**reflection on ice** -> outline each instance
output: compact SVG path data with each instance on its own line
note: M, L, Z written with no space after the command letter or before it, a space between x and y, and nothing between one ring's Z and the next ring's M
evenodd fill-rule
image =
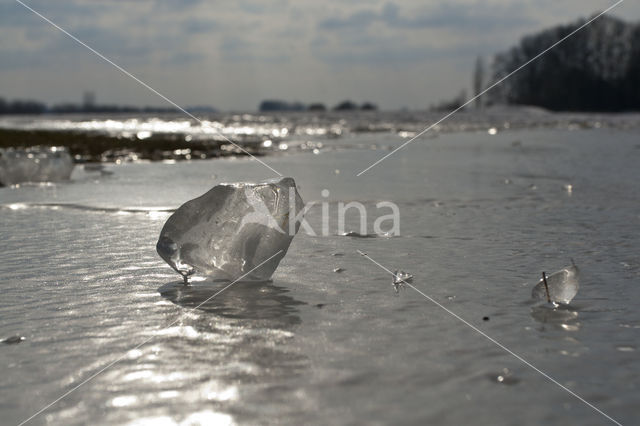
M533 319L540 323L554 325L561 329L569 331L576 331L579 327L579 323L576 322L578 319L579 314L577 310L567 305L549 304L543 304L532 307L531 314Z
M505 385L514 385L520 382L520 379L514 376L511 370L507 368L503 368L501 372L496 374L497 373L490 373L486 376L490 379L489 380L495 383Z
M237 147L227 143L231 141L252 153L279 152L296 150L318 152L323 148L339 150L341 143L336 140L353 134L382 132L402 138L411 138L423 130L425 122L434 122L441 118L441 113L420 111L345 113L339 111L318 113L238 114L215 113L203 115L195 120L187 119L181 114L167 114L159 116L150 116L143 114L99 119L92 116L78 116L72 119L68 116L16 117L0 117L0 128L36 131L55 131L78 135L102 135L118 139L149 142L157 140L181 141L196 144L194 152L182 157L177 155L175 159L206 158L219 156L221 144L228 151L236 151ZM434 127L422 137L437 137L439 133L452 132L483 131L495 136L504 130L528 129L542 127L553 128L631 128L639 126L637 116L614 115L610 116L595 116L591 114L551 114L537 109L532 114L532 108L511 106L509 108L493 107L478 111L460 112ZM123 160L132 161L138 159L137 155L130 155L126 152L109 152L101 161ZM142 156L154 160L172 158L171 151ZM376 144L363 144L363 148L379 149ZM212 150L205 149L208 144L216 147ZM344 138L344 145L349 146L348 138Z
M116 397L111 400L110 405L114 407L124 407L128 406L133 405L138 401L137 397L133 395L123 395L125 396L120 396Z
M287 295L288 289L269 283L256 283L238 282L216 296L211 298L228 283L209 280L195 283L189 286L184 286L182 282L176 282L165 285L158 289L163 297L178 305L188 308L194 308L228 318L259 320L268 320L270 327L285 328L300 323L297 307L306 303L294 299Z
M192 413L183 420L179 422L168 416L163 416L145 417L139 418L131 422L127 423L127 426L183 426L206 425L218 425L223 426L235 424L233 417L227 414L210 411L202 411L200 412Z

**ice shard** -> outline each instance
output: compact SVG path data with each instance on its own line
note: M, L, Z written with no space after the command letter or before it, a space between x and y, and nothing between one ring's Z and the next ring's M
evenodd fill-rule
M69 179L74 167L73 159L65 147L47 147L37 146L28 148L16 148L0 149L0 184L5 185L13 185L25 182L55 182Z
M400 288L403 288L405 283L411 283L413 280L413 275L409 273L400 270L396 270L393 275L392 285L394 286L396 293L399 293Z
M550 299L551 302L558 302L566 304L570 303L577 293L579 288L579 272L577 267L572 261L572 265L546 276L546 287L545 280L541 279L535 286L532 291L532 298L546 301Z
M156 246L158 254L187 281L188 276L195 273L231 280L256 281L265 281L270 279L287 250L300 225L300 221L297 217L304 206L293 179L285 177L258 183L234 183L217 185L205 194L182 205L165 223Z

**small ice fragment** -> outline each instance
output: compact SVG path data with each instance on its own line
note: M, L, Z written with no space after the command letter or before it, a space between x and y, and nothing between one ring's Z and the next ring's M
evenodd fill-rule
M347 231L349 232L345 232L338 235L341 236L343 236L357 238L374 238L375 236L376 235L364 234L354 231Z
M15 335L4 339L0 340L0 342L7 344L16 344L21 342L25 340L25 337L16 335Z
M551 303L558 303L569 304L578 292L579 286L579 271L576 264L564 268L546 277L546 287L543 278L536 284L532 291L532 298L545 301L551 300Z
M66 147L51 147L37 146L28 148L16 148L0 149L0 185L14 185L26 182L54 182L68 180L73 170L74 166L73 160Z
M490 127L487 131L489 135L496 135L498 131L497 128L493 127L491 129Z
M411 283L413 279L413 275L406 272L400 270L396 270L393 275L392 285L393 285L397 294L402 286L403 288L405 283Z
M515 377L514 377L511 371L507 368L503 368L501 372L497 374L489 374L488 377L493 382L505 385L515 385L521 380Z
M232 280L241 278L245 281L265 281L269 279L286 253L291 242L300 225L299 220L290 226L289 221L294 219L304 206L293 179L287 177L259 183L241 183L217 185L205 194L182 205L165 223L156 246L158 254L187 281L187 277L197 272L216 277Z
M136 137L140 140L142 140L150 138L152 136L152 132L148 131L139 131L138 133L137 131Z

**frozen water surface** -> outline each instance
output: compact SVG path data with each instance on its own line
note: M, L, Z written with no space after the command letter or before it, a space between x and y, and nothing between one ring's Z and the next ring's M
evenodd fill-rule
M355 252L359 249L389 268L400 267L414 275L413 285L517 353L625 425L637 423L640 376L636 352L640 334L640 268L638 131L619 128L592 130L503 130L491 136L485 130L475 133L454 133L416 141L361 177L354 176L405 138L384 133L353 135L336 141L343 149L263 158L284 175L293 176L304 201L317 201L305 216L318 235L310 237L302 227L269 283L238 282L197 309L193 309L228 284L209 279L184 286L179 276L156 254L155 245L165 222L175 209L223 182L260 182L272 177L268 169L249 159L107 165L108 176L76 169L70 183L0 188L0 289L0 337L24 336L20 344L0 344L0 410L3 424L17 424L120 357L124 358L28 423L35 425L225 422L241 424L379 424L606 425L606 419L409 288L396 298L389 287L389 274ZM369 234L376 216L390 213L375 206L380 200L396 201L401 213L400 236L392 238L347 238L338 235L337 211L339 202L360 201L369 213ZM573 257L580 267L580 290L568 308L531 311L532 277ZM327 201L331 219L327 236L322 236L322 201ZM360 230L356 216L347 215L345 229ZM562 187L569 182L574 186L571 195Z

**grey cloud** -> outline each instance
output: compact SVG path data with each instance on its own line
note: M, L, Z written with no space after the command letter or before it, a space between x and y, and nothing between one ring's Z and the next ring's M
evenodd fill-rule
M337 30L353 28L359 28L357 29L365 28L377 21L382 20L380 15L376 11L364 10L353 13L345 18L332 17L320 21L319 28L325 30Z
M218 29L218 24L216 21L212 20L196 18L191 18L184 21L181 25L182 31L188 34L199 34L208 33L214 31Z
M255 15L276 14L280 13L289 6L289 2L286 0L272 0L268 2L263 1L245 0L237 2L238 8L244 13Z
M183 51L185 52L175 52L169 55L165 58L160 59L158 62L161 65L173 65L182 66L187 64L190 65L203 62L203 55L198 53Z
M338 67L348 65L362 65L373 66L377 68L398 67L429 61L436 61L445 59L466 58L492 51L495 46L489 43L475 43L459 46L454 49L429 47L412 45L396 45L387 47L371 45L364 45L351 49L338 50L334 49L316 49L315 55L328 64Z
M70 24L86 20L92 21L102 13L108 11L108 5L101 3L93 3L89 4L75 1L67 2L55 2L40 0L32 0L23 2L29 7L63 27ZM0 23L4 26L27 26L40 25L45 27L51 25L16 1L8 1L0 5Z
M73 66L88 60L95 60L95 55L55 28L28 27L25 33L25 37L38 41L37 47L26 48L18 45L8 48L0 49L1 58L0 69L40 68L45 69L62 64ZM133 39L122 33L113 30L90 25L73 28L72 34L80 40L116 62L123 62L123 66L148 62L154 53L154 49L143 41Z
M193 8L202 4L206 1L202 0L182 0L178 1L172 0L153 0L155 10L162 12L179 12L184 10Z
M242 39L235 37L225 37L220 45L220 49L222 53L227 54L236 52L248 49L249 43Z
M292 56L276 49L265 48L264 46L259 46L254 43L242 38L236 37L225 37L220 46L220 50L222 58L227 61L240 62L252 62L275 63L291 62Z
M522 9L514 6L504 6L500 8L488 8L483 5L473 5L450 3L444 2L434 8L427 9L423 8L412 16L405 16L401 11L399 6L394 3L388 2L379 10L363 10L357 11L343 18L335 17L328 18L319 22L319 28L325 30L346 30L350 29L359 30L366 28L375 23L381 23L390 28L418 29L425 28L478 29L476 28L515 27L535 23L532 19L521 15Z

